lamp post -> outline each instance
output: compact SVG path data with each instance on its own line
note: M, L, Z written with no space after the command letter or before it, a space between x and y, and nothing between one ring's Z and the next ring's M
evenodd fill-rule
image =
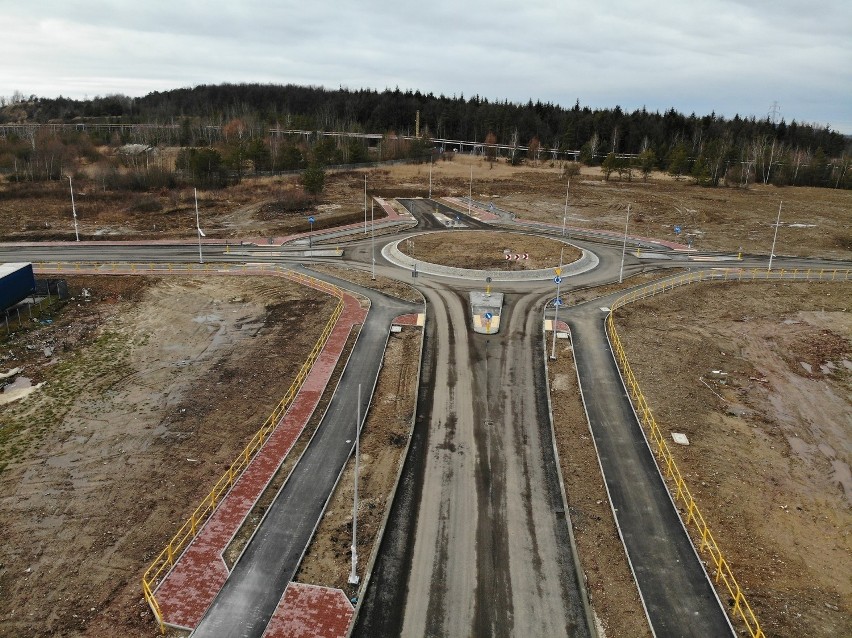
M196 223L198 239L199 255L199 263L203 265L202 245L201 239L206 236L205 235L200 227L199 211L198 207L197 192L197 187L194 190L195 203L196 215Z
M433 198L432 197L432 175L433 161L433 157L430 157L430 162L429 183L429 199Z
M309 216L308 220L310 225L309 238L309 249L313 250L312 249L312 233L313 225L315 221L315 219L313 216Z
M623 246L619 279L619 283L622 283L623 279L623 274L625 255L626 249L627 233L629 222L630 205L628 203L625 229Z
M777 238L778 228L780 224L780 218L783 201L779 202L779 207L775 227L772 246L768 267L768 272L771 272L772 263L774 255L775 247Z
M351 571L347 582L352 585L357 585L359 581L359 577L357 573L357 523L358 501L358 485L359 463L359 446L361 395L361 384L358 385L358 395L355 438L355 461L354 484L353 516L352 531L351 560Z
M374 223L374 202L371 202L371 250L372 264L371 279L374 280L376 279L375 272L375 266L376 262L375 253L375 246Z
M566 229L567 212L568 200L568 196L570 188L570 180L568 180L568 186L567 184L565 203L563 218L562 235L564 238Z
M472 193L472 166L471 164L470 171L469 193L468 206L468 217L472 216L471 215Z
M364 180L364 233L367 234L367 177L365 173Z
M72 213L75 231L76 241L80 241L78 229L78 225L75 206L73 190L72 179L69 174L69 186L71 195L72 207Z
M550 357L551 361L556 359L555 348L556 350L556 339L558 315L558 310L561 303L560 291L562 266L564 248L563 246L560 256L560 263L559 268L556 269L556 277L553 278L557 286L557 293L554 301L555 311L552 329L553 333L552 348Z

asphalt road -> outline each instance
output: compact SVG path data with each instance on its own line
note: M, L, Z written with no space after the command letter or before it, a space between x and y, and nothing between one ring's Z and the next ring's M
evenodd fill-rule
M470 333L464 286L456 280L422 277L414 282L428 295L427 343L414 437L387 532L354 634L359 635L586 635L557 486L546 413L542 407L544 386L539 305L554 292L543 282L506 285L507 305L500 335L487 337ZM577 363L611 501L656 635L730 635L731 629L682 527L634 418L603 334L602 299L559 315L572 325ZM199 636L259 636L293 572L339 472L350 452L357 381L371 386L378 368L390 318L412 308L365 290L375 303L325 420L312 443L225 588L195 634ZM197 246L100 246L0 247L0 260L196 261ZM596 270L571 279L571 288L609 283L619 278L621 247L595 247L601 262ZM274 262L294 260L279 249L254 248L249 255L230 255L205 251L205 260ZM847 267L845 263L777 258L772 268ZM624 276L657 266L686 266L681 262L640 260L627 255ZM350 255L359 260L369 259L369 239L352 245ZM724 266L765 267L766 258L758 256ZM377 273L410 280L379 259ZM715 266L706 262L687 264L697 269ZM429 211L414 216L427 220Z
M607 300L597 300L571 309L564 316L571 329L574 354L589 420L610 500L648 616L656 636L732 636L733 631L687 535L658 471L634 414L606 338L604 323L605 313L600 310Z
M400 314L416 311L416 307L364 289L358 291L371 297L372 306L334 395L316 433L272 505L222 589L191 636L196 638L249 637L259 638L263 633L287 585L293 577L339 474L354 448L354 433L358 384L362 385L360 413L365 418L381 363L391 321ZM341 285L345 283L325 275L311 272L315 276Z
M404 470L414 483L401 498L415 511L393 517L404 525L401 533L390 529L386 545L394 547L379 560L354 635L451 636L589 636L562 504L551 443L543 371L536 363L542 358L540 292L508 296L500 334L489 336L472 334L466 295L437 282L419 282L427 298L427 343L434 350L421 373L432 376L427 400L419 403L416 442L423 459Z

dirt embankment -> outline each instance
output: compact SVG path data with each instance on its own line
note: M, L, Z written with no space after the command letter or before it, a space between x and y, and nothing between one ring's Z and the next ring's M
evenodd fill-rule
M69 280L76 297L52 322L4 341L2 369L23 364L28 375L47 384L23 401L0 407L0 452L7 463L0 484L0 516L5 541L0 548L0 636L151 636L156 628L142 598L139 580L143 571L260 425L287 388L324 327L316 318L329 314L337 300L288 281L270 278L216 277L195 280L103 277ZM93 301L83 302L78 293L85 286ZM54 347L49 357L42 348Z
M688 485L767 635L776 636L852 636L852 473L852 287L848 284L753 284L715 283L690 286L623 308L616 322L634 371L663 432L686 433L689 447L669 443Z

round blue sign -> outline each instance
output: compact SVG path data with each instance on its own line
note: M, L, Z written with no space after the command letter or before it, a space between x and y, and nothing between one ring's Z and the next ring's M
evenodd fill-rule
M680 234L682 229L680 225L675 225L674 227L674 231L676 234Z
M315 218L312 216L311 215L308 219L309 223L313 224L315 222Z
M560 276L556 276L555 278L554 276L554 283L559 284L561 283L562 279Z
M492 313L488 312L487 311L484 315L485 319L490 321L493 317Z

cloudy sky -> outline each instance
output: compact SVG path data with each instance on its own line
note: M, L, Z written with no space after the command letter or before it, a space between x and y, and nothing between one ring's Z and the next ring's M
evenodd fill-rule
M0 0L0 94L82 97L120 93L138 97L152 91L220 82L298 83L330 87L418 89L425 92L525 101L530 98L571 106L578 99L583 106L659 110L765 117L776 102L782 118L828 125L852 135L852 1L824 0L819 3L785 0L655 0L585 0L434 0L428 1L324 0L143 0Z

